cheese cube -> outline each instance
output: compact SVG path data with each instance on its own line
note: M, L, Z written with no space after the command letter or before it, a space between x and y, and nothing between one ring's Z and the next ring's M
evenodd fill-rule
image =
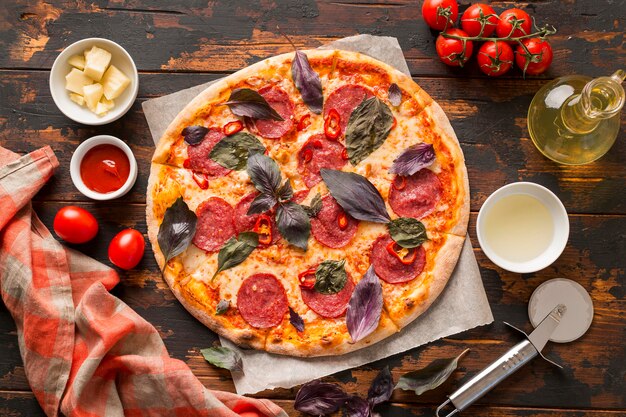
M68 63L72 66L80 70L83 70L85 66L85 60L84 56L78 55L74 55L68 59Z
M93 46L89 53L86 55L86 59L84 71L87 76L91 78L95 81L100 81L109 64L111 60L111 54L107 51L96 46Z
M83 95L87 106L90 110L95 112L98 103L103 94L103 89L102 84L96 83L94 84L88 85L83 88Z
M120 96L130 83L130 79L122 72L113 65L111 65L105 73L102 79L102 83L104 88L104 94L107 99L112 100Z
M114 101L112 100L108 100L103 96L98 104L97 104L95 113L98 115L103 115L114 107Z
M89 85L94 82L88 77L80 70L76 68L72 68L72 70L66 76L66 89L72 92L79 94L83 94L83 86Z
M85 103L84 97L81 95L73 93L70 93L69 95L71 100L81 106L83 106Z

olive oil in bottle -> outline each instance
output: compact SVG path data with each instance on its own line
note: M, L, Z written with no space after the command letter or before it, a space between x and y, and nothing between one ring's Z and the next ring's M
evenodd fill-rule
M611 148L617 137L620 127L620 111L626 99L621 83L626 77L626 71L619 70L611 76L593 79L589 77L576 75L561 77L548 83L537 92L530 105L527 120L529 132L535 146L547 157L562 164L576 165L589 163L601 157Z

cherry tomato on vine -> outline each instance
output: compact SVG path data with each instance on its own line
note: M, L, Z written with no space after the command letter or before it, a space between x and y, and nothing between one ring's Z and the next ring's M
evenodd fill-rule
M451 38L447 38L440 34L436 41L436 50L441 61L450 66L458 66L462 67L469 59L473 52L473 45L472 41L465 41ZM453 28L443 32L450 35L468 37L467 33L460 29Z
M126 270L134 268L141 260L143 256L145 247L145 241L143 235L138 231L130 228L121 231L111 240L108 250L109 260L118 267Z
M492 7L488 5L480 3L476 3L466 9L461 18L461 28L471 36L478 36L489 37L494 31L498 23L498 16Z
M522 41L523 46L519 45L516 50L516 55L515 60L518 67L523 70L525 74L534 75L540 74L546 71L552 62L553 57L553 53L551 45L547 40L539 38L530 38Z
M477 54L477 60L481 71L487 75L496 77L504 74L509 71L513 64L514 60L514 55L513 50L510 45L505 42L499 41L488 41L481 46Z
M496 28L496 33L499 38L514 37L518 37L530 34L532 27L532 22L530 16L524 11L516 8L512 8L501 13Z
M425 0L422 7L422 16L424 20L430 28L441 31L442 30L453 27L458 17L458 4L456 0Z
M60 209L55 216L53 224L53 229L58 236L67 242L76 244L85 243L93 239L96 235L98 231L98 223L94 216L89 212L81 207L73 206L67 206Z

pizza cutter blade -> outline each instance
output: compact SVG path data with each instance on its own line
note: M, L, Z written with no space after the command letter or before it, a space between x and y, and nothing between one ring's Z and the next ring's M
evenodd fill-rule
M436 413L437 417L448 417L463 411L512 374L538 355L561 369L560 365L544 357L541 353L548 341L564 343L576 340L586 332L591 324L593 317L593 306L591 298L585 289L579 284L571 280L563 278L557 278L545 282L535 289L529 302L529 319L536 329L529 335L505 322L508 325L524 335L526 339L513 347L494 362L450 395L446 401L437 408ZM446 408L451 409L447 414L440 415Z

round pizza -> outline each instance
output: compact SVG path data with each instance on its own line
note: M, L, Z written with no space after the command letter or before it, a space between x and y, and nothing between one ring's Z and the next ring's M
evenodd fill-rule
M149 237L157 261L171 290L190 313L212 330L242 346L280 354L310 356L340 354L366 347L398 332L427 310L444 288L456 264L466 233L469 211L469 187L463 154L444 111L409 77L382 62L361 54L339 50L308 50L271 57L212 84L185 107L167 129L154 154L147 193L147 220Z

